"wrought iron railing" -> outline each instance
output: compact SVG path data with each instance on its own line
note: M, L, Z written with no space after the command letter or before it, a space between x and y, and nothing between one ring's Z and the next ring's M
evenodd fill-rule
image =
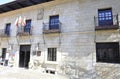
M8 30L8 31L4 29L0 29L0 36L3 37L9 37L10 35L10 30Z
M43 33L60 33L61 31L61 24L62 26L61 22L58 22L53 24L47 23L43 23Z
M114 16L102 17L104 18L100 17L94 17L95 30L99 30L110 29L118 29L119 28L119 24L118 15L112 15Z
M31 35L32 33L32 29L31 28L19 27L17 29L17 35L23 36L26 35Z

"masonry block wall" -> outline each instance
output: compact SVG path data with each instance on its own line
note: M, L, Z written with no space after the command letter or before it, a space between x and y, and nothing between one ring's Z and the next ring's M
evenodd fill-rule
M1 43L0 47L3 48L8 48L9 44L13 44L13 48L11 52L19 51L19 46L20 45L26 44L30 44L31 46L31 53L30 60L31 62L33 58L32 54L35 49L36 44L39 43L39 49L41 52L41 62L44 63L46 68L51 68L55 69L58 73L62 73L68 75L73 79L111 79L115 78L118 79L119 73L119 64L109 63L102 63L96 62L96 43L99 42L119 42L119 47L120 45L120 31L115 29L116 30L101 30L96 31L95 28L94 20L94 16L98 16L98 9L112 8L112 11L113 15L119 15L120 11L119 6L119 0L90 0L60 0L57 0L53 1L33 6L12 11L6 13L0 14L0 29L4 29L6 23L11 23L11 36L6 38L1 38ZM32 24L32 36L28 36L18 37L16 35L17 28L15 25L15 21L19 16L26 17L26 19L31 19L32 21L31 26ZM49 23L49 17L53 15L59 15L59 19L62 24L61 27L61 33L51 34L43 34L43 23ZM48 50L47 49L49 48L57 48L57 58L55 62L49 61L47 59L48 53L47 55ZM19 58L19 52L15 56L15 66L18 66ZM43 11L43 15L41 15L42 19L38 20L38 16L39 11Z

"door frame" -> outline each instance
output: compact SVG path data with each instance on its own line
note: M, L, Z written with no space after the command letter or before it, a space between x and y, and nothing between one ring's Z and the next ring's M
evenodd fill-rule
M19 47L19 61L18 61L18 66L23 68L29 68L30 56L31 55L31 45L29 44L26 45L26 44L24 45L24 44L20 45L20 47ZM24 59L22 64L23 64L23 66L21 66L21 55L20 54L21 54L21 51L24 51L25 54L24 54L24 57L23 56ZM29 58L28 60L25 60L25 58L27 58L26 54L27 55L27 51L29 52L29 57L28 57ZM22 50L22 46L25 47L25 46L28 46L28 49L27 50L25 50L27 47L26 48ZM26 66L26 63L27 63L27 66ZM29 49L29 50L28 50ZM27 62L28 62L28 63Z

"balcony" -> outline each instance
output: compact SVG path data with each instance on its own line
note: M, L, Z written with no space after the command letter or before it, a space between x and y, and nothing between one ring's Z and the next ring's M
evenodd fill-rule
M61 23L59 22L57 22L53 24L47 23L43 23L43 32L44 34L55 33L60 33L61 31Z
M17 35L20 36L27 36L32 34L31 29L31 28L19 27L18 27L17 31Z
M106 17L102 17L104 18L98 17L94 17L95 29L96 30L105 30L114 29L118 29L119 27L118 15L114 15L111 17L112 16L108 17L110 16Z
M10 30L8 30L8 31L4 29L0 29L0 37L9 37L10 35Z

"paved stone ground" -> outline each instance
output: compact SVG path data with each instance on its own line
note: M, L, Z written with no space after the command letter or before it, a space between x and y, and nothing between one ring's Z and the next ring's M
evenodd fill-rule
M51 74L43 73L37 70L35 70L24 69L16 68L4 67L0 67L0 79L68 79L70 78L60 75L55 75Z

